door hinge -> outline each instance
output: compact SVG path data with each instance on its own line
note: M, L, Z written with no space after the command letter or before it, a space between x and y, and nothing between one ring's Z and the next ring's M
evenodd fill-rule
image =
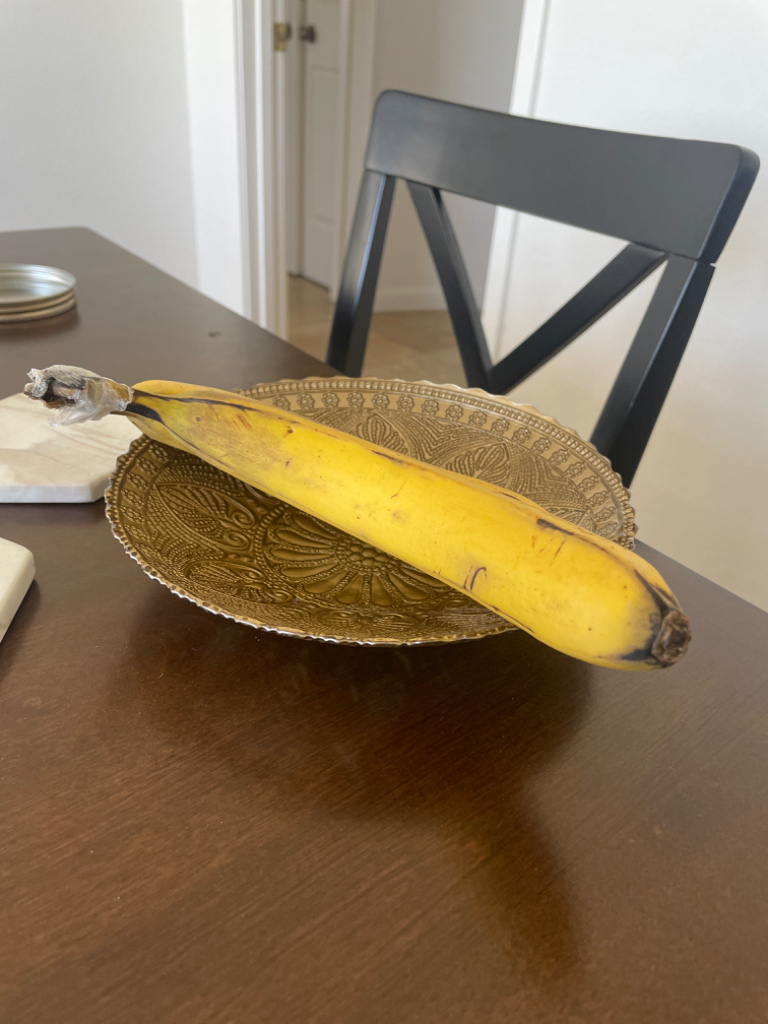
M275 51L282 52L286 51L288 41L292 35L292 28L289 22L275 22L273 25L273 48Z

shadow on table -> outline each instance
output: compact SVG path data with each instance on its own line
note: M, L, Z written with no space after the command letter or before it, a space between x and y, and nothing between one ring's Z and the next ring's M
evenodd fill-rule
M0 342L34 342L56 336L72 333L78 329L81 323L77 306L70 311L53 316L34 320L4 324L0 336ZM20 391L25 380L18 385Z
M533 781L577 731L588 709L590 667L555 653L519 631L469 642L423 648L360 648L287 638L251 629L204 612L159 590L137 622L118 688L134 692L143 721L170 735L181 755L215 757L242 782L276 794L282 806L313 806L335 819L420 821L436 832L438 853L458 864L462 887L475 889L503 928L513 952L542 974L574 968L579 962L575 924L564 870L528 793ZM174 632L166 631L169 610L173 613ZM371 834L371 845L382 839L380 831Z

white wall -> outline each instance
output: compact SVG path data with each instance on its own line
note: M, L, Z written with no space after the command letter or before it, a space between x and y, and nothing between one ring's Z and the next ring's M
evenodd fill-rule
M511 92L516 44L523 0L405 0L378 0L374 43L373 96L390 87L490 109L507 110ZM384 255L377 297L377 308L389 309L443 308L439 284L406 188L399 183ZM450 209L477 297L483 294L493 220L493 208L464 199L450 201Z
M90 227L188 283L197 283L181 2L175 0L1 0L0 11L0 231L76 225Z
M47 0L1 0L0 11L0 193L0 231L84 224L238 311L257 314L252 239L260 229L251 222L259 204L244 195L244 154L237 149L243 136L242 70L236 66L243 28L236 23L237 0ZM371 0L354 0L351 12L358 32L374 33L375 56L371 70L353 68L353 104L369 108L362 120L367 124L375 95L387 87L503 110L508 104L522 0L417 0ZM440 308L443 304L437 278L408 196L402 193L396 200L379 290L379 305L384 308ZM476 293L482 297L494 211L467 200L457 200L451 207ZM351 203L357 191L363 139L349 140L348 178ZM258 0L244 0L243 10L259 7Z
M768 87L768 5L764 0L678 0L673 5L664 0L551 0L532 116L594 127L735 143L754 149L766 162L715 272L708 297L633 486L640 538L762 607L768 609L768 580L763 509L768 505L768 287L768 119L765 112ZM620 243L526 217L521 222L514 251L509 302L501 329L500 355L540 323L620 248ZM650 281L512 395L519 401L528 401L588 436L653 286Z
M241 64L237 59L243 44L243 35L233 0L181 0L189 120L191 173L196 256L196 284L202 292L243 315L251 315L250 270L248 247L245 155L242 151L244 104Z

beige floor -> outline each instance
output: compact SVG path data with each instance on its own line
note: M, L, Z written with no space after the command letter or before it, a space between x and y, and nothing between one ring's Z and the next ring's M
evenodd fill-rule
M392 313L378 313L373 316L364 366L364 375L387 379L420 380L426 379L436 383L454 383L464 386L466 382L448 315L446 311L416 311ZM299 349L324 360L334 307L328 300L327 290L303 278L289 277L289 341Z

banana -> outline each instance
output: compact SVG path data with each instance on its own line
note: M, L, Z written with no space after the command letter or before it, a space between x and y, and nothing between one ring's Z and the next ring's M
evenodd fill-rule
M73 367L55 367L31 373L25 392L62 411L65 422L122 412L151 438L196 455L212 465L415 566L463 592L549 646L581 660L614 669L641 670L671 666L684 652L690 638L689 622L661 575L638 555L551 514L527 498L483 482L419 462L308 419L226 391L167 381L148 381L129 387Z

